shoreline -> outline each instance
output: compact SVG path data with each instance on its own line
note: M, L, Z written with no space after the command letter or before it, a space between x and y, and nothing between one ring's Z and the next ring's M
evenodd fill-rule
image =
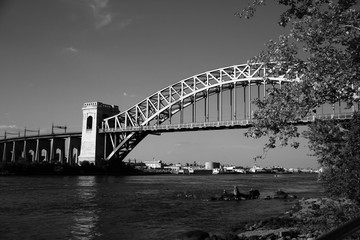
M202 240L200 239L219 240L269 240L282 240L286 239L297 240L314 240L346 223L354 218L359 217L360 207L351 200L343 198L334 198L322 197L320 198L315 198L301 199L296 202L291 209L277 216L261 220L252 221L241 223L242 226L232 232L223 233L211 232L207 232L200 230L196 230L184 233L179 236L179 240L193 239ZM356 239L360 239L360 231L357 233L355 232Z
M105 165L100 167L89 164L78 165L74 165L54 163L42 162L44 163L36 163L16 162L14 163L10 162L0 163L0 177L17 176L116 176L149 175L170 174L170 172L159 171L155 170L144 171L133 168L121 163L119 164L111 164Z

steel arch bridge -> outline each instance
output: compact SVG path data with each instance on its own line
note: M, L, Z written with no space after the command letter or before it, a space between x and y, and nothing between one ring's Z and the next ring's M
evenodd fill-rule
M27 130L26 127L22 138L19 131L18 137L8 139L6 135L15 133L5 132L4 139L0 139L0 158L4 161L16 161L21 158L26 160L41 161L40 151L46 150L45 160L50 161L57 161L71 163L76 163L84 161L96 162L102 159L108 160L112 158L122 160L133 150L135 146L149 134L159 134L163 132L188 131L239 128L248 128L253 124L252 113L255 108L251 102L256 98L266 97L268 85L280 88L282 84L300 80L299 78L290 80L281 76L273 77L263 64L241 64L208 71L177 82L156 92L125 111L119 112L118 106L105 104L98 102L85 103L83 109L83 123L82 132L66 133L66 127L56 126L51 127L65 128L65 133L53 133L40 135L40 131ZM305 124L316 119L333 119L346 120L352 117L355 110L359 111L359 105L351 109L341 108L341 102L337 104L319 107L318 112L300 120L295 124ZM37 136L27 136L26 132L37 132ZM65 153L67 153L67 158L65 161Z
M254 99L254 95L258 98L266 96L266 85L279 85L295 81L279 77L272 77L263 64L241 64L217 69L198 74L175 83L156 92L125 111L103 120L102 127L99 132L105 135L104 158L108 160L115 156L117 158L123 160L129 152L133 150L136 145L150 133L189 130L240 127L247 127L251 124L252 112L252 99ZM223 118L224 103L223 96L227 90L229 98L226 108L230 113L230 117L225 121ZM204 114L203 121L199 123L197 120L198 111L197 106L200 100L204 100L201 106ZM184 115L185 109L191 106L191 118L190 123L184 123ZM178 124L174 124L172 120L174 115L179 113L180 119ZM216 115L216 121L210 121L210 108ZM108 142L110 142L112 151L108 153L106 152ZM216 96L216 100L210 100L210 96ZM239 109L243 110L243 114L239 114ZM213 110L215 104L216 110Z

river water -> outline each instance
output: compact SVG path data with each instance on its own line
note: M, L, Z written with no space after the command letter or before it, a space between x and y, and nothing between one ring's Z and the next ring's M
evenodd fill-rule
M234 185L238 185L240 192L248 192L251 188L260 190L260 197L271 196L279 188L300 198L307 198L322 195L323 191L316 174L292 174L275 177L271 174L257 175L228 174L230 175L163 175L141 176L82 176L60 177L20 177L16 176L0 177L0 239L123 239L173 239L181 233L191 230L200 229L211 233L233 231L243 222L265 218L278 215L291 208L295 200L276 200L218 201L207 201L211 196L220 195L225 188L230 193Z

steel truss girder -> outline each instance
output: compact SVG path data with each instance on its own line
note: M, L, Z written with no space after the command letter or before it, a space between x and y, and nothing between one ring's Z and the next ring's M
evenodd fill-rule
M165 88L151 95L132 107L118 114L103 120L103 127L102 131L106 133L113 133L117 132L120 136L121 140L118 144L113 144L113 150L107 158L108 159L114 156L117 151L123 157L132 150L126 150L125 148L133 149L146 135L143 135L133 132L122 133L122 130L133 127L147 126L151 121L156 119L158 124L162 123L172 116L186 107L194 104L198 101L217 93L219 88L229 90L237 85L251 85L262 84L265 78L272 83L281 85L284 82L290 82L295 80L288 80L281 76L272 77L263 64L241 64L217 69L202 73L180 81Z
M148 133L140 132L133 132L129 133L109 133L113 149L113 150L106 158L107 160L112 158L113 157L117 154L116 158L123 160L129 152L131 152L134 147L142 140L148 135ZM119 143L117 144L115 139L119 138Z

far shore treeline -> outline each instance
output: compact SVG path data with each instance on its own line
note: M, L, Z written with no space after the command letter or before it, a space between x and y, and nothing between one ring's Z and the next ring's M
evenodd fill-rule
M130 175L151 174L146 172L135 169L133 166L125 164L121 161L112 160L107 162L103 161L103 162L100 166L96 166L86 161L82 162L81 165L77 165L63 164L56 162L53 163L49 162L27 162L23 161L15 162L0 162L0 176L22 175L26 176L27 175L85 175Z

